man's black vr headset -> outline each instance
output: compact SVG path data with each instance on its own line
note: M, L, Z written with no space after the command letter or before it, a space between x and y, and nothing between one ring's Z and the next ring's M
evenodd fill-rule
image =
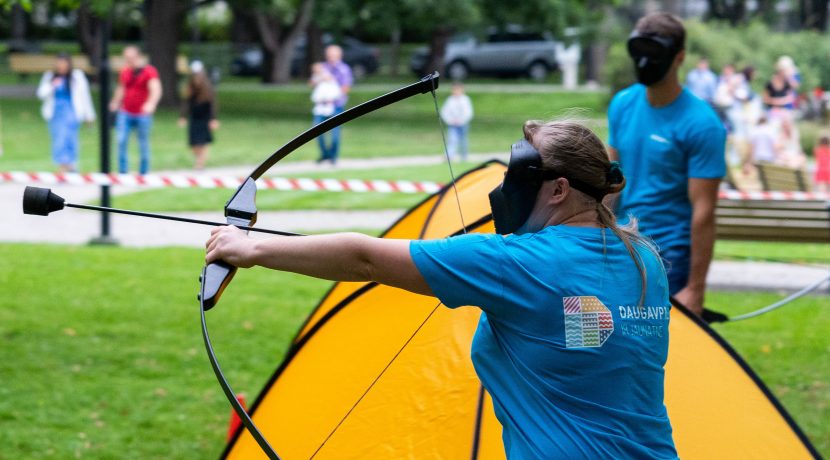
M496 233L504 235L514 233L527 221L533 209L539 189L544 181L552 180L564 177L568 180L571 187L589 195L599 201L607 194L607 190L601 190L589 184L567 176L559 171L542 169L542 159L538 151L526 140L522 139L511 146L511 153L504 181L489 194L489 198L495 226ZM618 164L614 163L609 174L608 183L622 183L622 177Z
M636 30L630 35L627 44L628 52L634 63L637 79L642 85L650 86L662 80L668 72L677 54L682 50L682 46L670 37L666 37L651 33L643 33Z

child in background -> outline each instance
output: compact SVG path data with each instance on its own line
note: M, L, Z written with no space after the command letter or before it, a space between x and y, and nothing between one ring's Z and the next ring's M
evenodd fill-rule
M770 125L765 116L761 116L758 121L756 127L752 129L749 139L750 153L744 160L743 165L743 171L744 175L750 175L753 169L753 163L775 163L777 159L776 136L774 127Z
M191 73L181 108L181 115L179 121L179 127L188 126L188 142L194 156L195 162L194 166L196 170L202 170L207 160L209 144L213 142L212 132L219 128L219 123L216 117L216 104L214 91L201 61L194 61L191 65Z
M311 95L311 100L314 104L312 109L313 119L313 125L317 125L334 115L336 110L336 102L342 95L342 91L338 83L334 77L325 67L322 63L314 63L311 68L312 73L310 83L313 88ZM316 163L322 163L328 160L334 166L335 160L331 153L331 149L326 146L325 136L321 134L318 138L321 154Z
M79 131L81 122L91 122L95 120L95 113L87 80L83 72L78 69L73 69L71 58L68 54L61 53L57 57L54 64L54 70L47 71L43 76L37 90L37 95L43 102L41 109L41 114L48 123L52 144L52 153L53 161L58 165L60 172L74 172L77 168L79 152Z
M448 127L448 155L454 160L459 153L462 161L466 161L468 152L468 136L469 124L473 117L473 107L470 98L465 94L463 85L459 83L454 83L452 87L452 92L450 97L446 100L441 109L440 114L443 121Z
M822 192L826 192L830 191L830 137L826 136L821 136L813 151L816 165L814 180L816 191Z

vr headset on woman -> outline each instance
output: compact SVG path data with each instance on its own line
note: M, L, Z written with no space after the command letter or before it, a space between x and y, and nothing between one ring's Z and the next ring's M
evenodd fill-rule
M516 232L528 219L533 209L540 188L543 182L564 177L569 181L570 186L601 201L606 192L579 180L567 176L559 171L542 169L542 158L538 152L527 140L523 139L512 145L510 158L503 182L489 194L489 198L495 226L496 233L504 235Z

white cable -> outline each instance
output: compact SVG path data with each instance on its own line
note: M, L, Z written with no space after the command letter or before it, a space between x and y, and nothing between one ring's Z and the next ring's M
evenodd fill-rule
M757 310L741 315L729 318L728 322L731 322L743 320L755 317L769 312L779 308L813 291L826 282L830 281L830 275L827 276L809 285L802 289L779 301Z

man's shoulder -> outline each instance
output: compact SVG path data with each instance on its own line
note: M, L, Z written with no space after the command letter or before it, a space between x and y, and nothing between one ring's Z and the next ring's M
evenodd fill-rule
M686 88L684 88L681 97L683 98L682 117L677 117L683 119L688 127L693 131L708 131L712 129L720 129L725 131L723 124L715 111L710 104L692 93Z
M612 99L609 105L609 113L612 109L616 109L620 107L627 106L637 102L639 98L643 97L645 87L638 83L636 83L617 92Z
M148 64L144 66L143 71L148 77L149 78L154 78L158 77L159 74L157 68L151 64Z

